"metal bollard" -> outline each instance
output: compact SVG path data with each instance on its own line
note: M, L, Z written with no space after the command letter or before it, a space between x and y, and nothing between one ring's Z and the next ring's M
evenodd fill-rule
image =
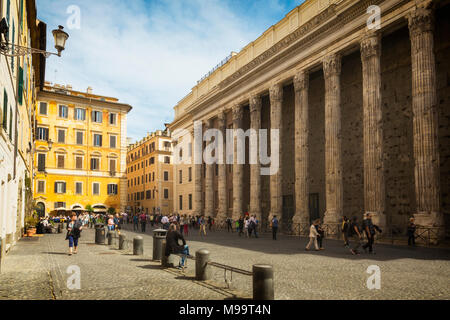
M133 255L143 255L144 248L143 247L143 237L139 236L136 236L133 240Z
M274 292L273 271L273 267L270 265L253 265L253 300L274 300Z
M124 234L120 234L119 237L119 250L126 250L127 248L126 235Z
M60 233L62 233L63 228L63 224L61 223L59 223L57 228L57 232Z
M166 245L166 241L164 239L161 243L161 266L164 267L169 267L168 262L168 258L165 254Z
M205 249L201 249L196 252L195 256L196 260L195 268L196 280L203 281L212 279L211 278L211 269L208 263L210 260L210 252Z

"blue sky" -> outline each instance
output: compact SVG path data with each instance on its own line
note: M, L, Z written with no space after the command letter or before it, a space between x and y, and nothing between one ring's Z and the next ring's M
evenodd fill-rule
M47 60L46 73L47 81L62 84L71 84L74 90L85 91L89 85L96 94L116 97L122 102L128 103L134 107L128 117L128 136L138 141L149 132L164 128L164 124L172 121L174 116L173 107L188 93L200 78L233 51L238 51L284 17L291 10L304 0L260 0L250 1L228 0L158 0L152 1L134 0L37 0L38 18L47 23L48 35L47 49L55 52L51 30L62 24L70 36L61 58L53 56ZM67 10L73 4L80 9L80 28L69 28L71 13Z

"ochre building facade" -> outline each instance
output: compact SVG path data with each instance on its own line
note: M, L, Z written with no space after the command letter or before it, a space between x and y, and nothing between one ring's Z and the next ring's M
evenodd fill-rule
M97 212L104 212L109 208L113 208L119 211L125 211L127 190L126 171L126 140L127 114L132 109L130 105L121 103L115 98L93 94L91 87L85 92L74 91L71 86L54 85L47 83L38 95L36 108L35 159L34 196L37 210L40 215L59 214L58 210L85 210L88 204Z
M172 156L172 142L170 132L167 131L157 130L135 143L128 146L127 153L127 186L128 190L127 201L127 211L132 214L143 212L149 214L157 213L168 214L173 214L173 179Z
M416 217L416 223L442 238L448 229L450 213L449 183L450 179L450 92L449 88L450 56L450 7L448 1L414 1L388 0L360 1L338 0L308 0L297 8L196 85L189 94L175 106L175 118L170 127L175 145L187 137L176 133L178 128L193 132L194 121L202 121L204 129L212 127L223 131L228 128L279 129L280 153L280 169L272 176L259 175L261 164L174 164L174 172L192 170L192 179L175 185L174 210L188 213L212 215L222 221L227 215L236 219L245 211L258 216L264 224L274 215L278 216L284 229L304 230L312 219L322 218L328 228L336 233L342 216L362 218L363 213L372 213L374 222L386 230L404 234L409 217ZM179 197L192 199L192 210L179 210ZM372 25L374 12L372 5L379 9L381 18L379 27Z

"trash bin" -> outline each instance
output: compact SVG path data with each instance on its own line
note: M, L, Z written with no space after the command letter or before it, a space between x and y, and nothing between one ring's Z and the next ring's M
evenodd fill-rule
M95 227L95 243L98 244L105 244L106 232L103 224L96 224Z
M167 230L163 229L157 229L153 231L153 259L154 261L161 260L164 253L162 252L163 248L162 247L163 241L165 241L167 233Z

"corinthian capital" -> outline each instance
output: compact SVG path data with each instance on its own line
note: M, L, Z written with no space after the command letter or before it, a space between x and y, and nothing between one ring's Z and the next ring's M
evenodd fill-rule
M213 119L211 118L207 119L204 120L205 125L205 129L207 130L213 128Z
M361 40L360 45L361 58L363 59L363 60L373 56L380 56L381 48L381 41L380 34L377 32L370 32L365 34Z
M295 75L293 80L294 88L295 92L303 90L308 89L309 85L309 74L306 72L302 70Z
M238 121L242 119L243 115L243 109L241 105L237 104L232 107L232 115L233 121Z
M433 10L427 7L419 7L407 15L409 29L411 38L412 37L425 32L429 32L433 31L434 23L434 17Z
M262 97L258 94L252 94L249 99L250 111L251 113L256 112L260 112L262 103L261 98Z
M219 109L218 118L218 122L219 128L225 127L226 123L226 116L225 109L221 109L220 111Z
M269 90L269 94L271 102L277 101L281 101L283 97L283 88L281 84L275 84L271 86Z
M341 56L339 53L335 53L327 56L323 59L323 69L325 77L328 77L332 75L340 75L341 71Z

